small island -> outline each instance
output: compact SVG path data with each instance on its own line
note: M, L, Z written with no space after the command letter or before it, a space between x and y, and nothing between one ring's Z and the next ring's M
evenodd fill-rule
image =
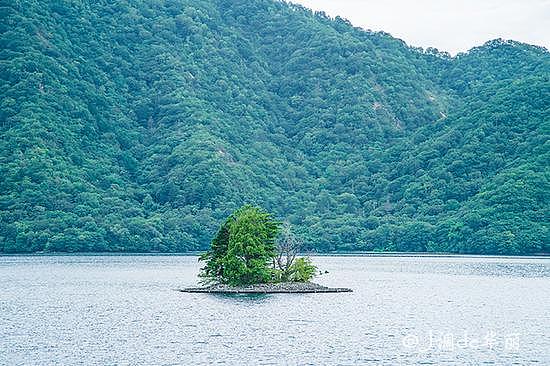
M259 294L274 293L326 293L353 292L347 288L331 288L310 282L318 272L309 257L297 257L303 242L292 232L290 224L276 221L273 216L261 208L245 205L230 215L222 225L212 241L210 250L200 256L199 260L205 263L199 275L204 287L185 288L178 291L197 293Z

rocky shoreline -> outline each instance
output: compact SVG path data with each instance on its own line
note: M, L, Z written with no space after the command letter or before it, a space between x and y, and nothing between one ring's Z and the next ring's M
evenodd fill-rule
M348 288L331 288L310 282L301 283L297 282L286 282L282 283L275 283L261 284L242 286L234 286L219 284L217 284L206 287L186 288L177 291L189 293L234 293L238 294L242 293L257 294L280 293L328 293L351 292L353 291Z

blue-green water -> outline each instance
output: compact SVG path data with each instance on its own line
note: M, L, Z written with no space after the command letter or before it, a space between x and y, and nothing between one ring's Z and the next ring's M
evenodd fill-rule
M316 280L325 285L351 287L355 292L347 294L281 294L251 297L180 293L172 289L195 285L199 267L195 257L173 256L16 256L0 258L0 365L192 365L196 364L263 365L317 365L486 364L550 365L550 260L542 258L429 258L315 257L314 262L329 273Z

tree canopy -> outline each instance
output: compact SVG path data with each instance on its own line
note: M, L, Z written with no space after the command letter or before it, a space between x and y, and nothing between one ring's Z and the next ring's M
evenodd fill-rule
M280 230L280 223L274 220L271 215L260 208L246 205L233 213L220 228L211 245L211 249L201 256L199 260L207 262L201 271L201 276L207 280L227 284L236 285L266 283L273 280L274 274L272 266L273 261L277 254L275 242Z
M498 39L454 57L438 50L413 48L387 34L355 28L348 21L278 0L123 0L114 2L20 1L0 4L0 252L181 252L206 249L221 222L246 202L260 205L294 226L306 244L304 249L322 252L356 250L440 251L460 253L519 254L550 252L549 221L550 53L544 48Z

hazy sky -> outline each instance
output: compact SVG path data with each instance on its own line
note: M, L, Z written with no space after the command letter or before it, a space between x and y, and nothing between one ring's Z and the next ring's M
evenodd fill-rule
M491 39L500 38L511 39L550 48L550 0L290 0L315 10L322 10L332 16L338 15L351 21L353 25L372 30L383 30L405 41L410 45L425 47L435 47L442 51L447 51L454 54L482 44Z

